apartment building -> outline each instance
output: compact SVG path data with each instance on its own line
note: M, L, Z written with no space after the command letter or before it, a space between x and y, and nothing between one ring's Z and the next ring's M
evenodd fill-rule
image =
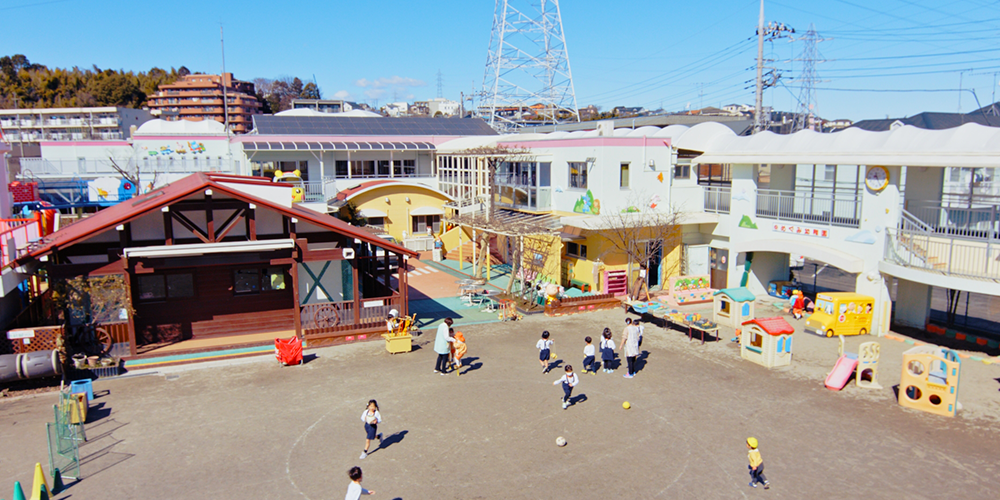
M335 113L346 112L358 109L364 109L364 107L356 103L337 99L293 99L291 102L291 109L309 109L320 112L329 113Z
M236 80L230 72L223 75L210 75L200 74L188 75L173 83L159 86L159 91L148 98L148 105L153 116L169 121L185 120L198 121L209 119L225 123L227 112L230 130L235 133L246 133L253 128L252 115L261 114L261 104L255 96L254 83ZM223 86L226 94L226 106L223 105Z
M85 108L58 108L8 109L0 110L0 127L5 142L13 146L37 145L42 142L57 141L119 141L129 139L131 127L137 127L152 119L150 111L118 107L87 107Z

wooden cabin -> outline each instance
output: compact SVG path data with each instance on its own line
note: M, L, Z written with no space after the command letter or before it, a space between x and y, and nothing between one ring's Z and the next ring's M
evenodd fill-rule
M300 336L311 346L331 344L384 331L387 312L394 308L407 315L406 261L417 254L328 215L292 203L291 186L260 178L196 173L136 198L102 210L40 240L18 263L43 266L50 280L115 274L123 276L134 315L122 310L121 321L126 321L131 358L273 342L274 337Z

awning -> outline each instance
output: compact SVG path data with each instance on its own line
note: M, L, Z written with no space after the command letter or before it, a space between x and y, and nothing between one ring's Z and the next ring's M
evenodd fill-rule
M304 142L300 141L291 142L277 141L252 141L243 143L243 150L248 151L373 151L383 150L387 151L434 150L435 146L431 142L371 141L308 141Z
M411 216L434 215L444 215L443 209L436 207L428 207L424 206L426 207L421 207L411 210L410 213Z
M207 254L255 252L294 248L295 242L291 239L281 239L279 240L265 240L209 243L181 245L167 245L140 247L124 248L124 254L126 258L144 257L148 258L194 256Z
M387 217L387 213L377 209L371 208L367 208L359 210L360 215L367 218Z
M586 238L582 235L563 232L559 234L563 242L580 241L586 241Z

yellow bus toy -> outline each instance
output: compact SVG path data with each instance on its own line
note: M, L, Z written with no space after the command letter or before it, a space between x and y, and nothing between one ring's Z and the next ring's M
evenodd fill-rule
M818 294L815 303L814 313L808 317L805 326L805 331L828 337L839 335L864 335L869 333L873 316L874 298L869 296L845 292L831 292Z

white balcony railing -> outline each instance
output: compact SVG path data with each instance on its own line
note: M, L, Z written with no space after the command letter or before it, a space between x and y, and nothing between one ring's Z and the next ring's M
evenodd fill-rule
M809 193L790 191L758 189L756 215L761 218L846 227L859 227L861 211L861 192Z
M731 188L727 187L711 186L704 186L704 211L714 213L722 213L726 214L730 213L731 197Z
M21 158L22 175L47 178L96 177L109 175L116 177L121 174L112 166L111 160L48 160L40 158ZM160 158L145 158L139 161L140 172L144 174L167 173L225 172L235 173L239 172L239 165L236 161L231 165L228 159L208 158L184 158L180 159ZM130 171L135 171L136 161L130 158L115 160L118 165Z
M911 214L913 218L924 224L930 232L958 238L973 240L996 240L1000 235L1000 209L997 205L978 203L974 204L966 202L957 203L947 202L912 202L907 204L906 211Z

